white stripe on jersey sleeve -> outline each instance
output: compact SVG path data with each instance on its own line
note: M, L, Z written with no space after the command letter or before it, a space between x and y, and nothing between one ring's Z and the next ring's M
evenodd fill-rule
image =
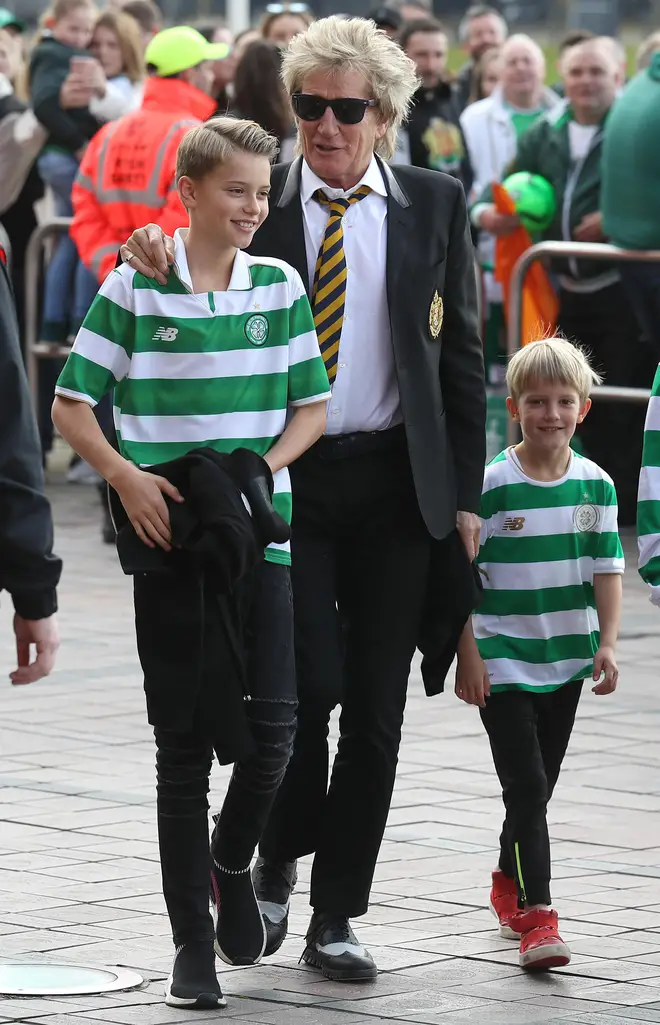
M131 360L124 348L106 337L93 332L82 326L76 337L72 352L111 372L118 383L127 376L131 367Z

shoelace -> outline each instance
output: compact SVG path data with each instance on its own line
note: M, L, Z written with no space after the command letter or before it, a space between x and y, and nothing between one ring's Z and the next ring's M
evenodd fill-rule
M314 944L323 930L333 924L337 927L337 933L332 942L340 942L344 941L350 943L355 942L355 938L351 931L348 920L344 918L339 918L335 919L325 919L318 922L314 929L306 935L307 946ZM302 963L304 951L299 959L298 964Z
M323 931L331 925L335 923L338 928L336 938L333 938L333 942L352 942L354 941L348 920L344 918L338 918L336 919L326 919L319 922L308 936L308 942L313 943L317 940L322 931Z

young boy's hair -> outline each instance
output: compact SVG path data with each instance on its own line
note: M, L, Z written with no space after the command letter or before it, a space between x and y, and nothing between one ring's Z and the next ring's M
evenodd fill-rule
M591 366L587 355L582 349L562 337L553 337L531 342L515 353L508 364L506 381L510 396L516 402L520 399L521 395L542 383L559 383L574 389L578 394L582 403L587 400L593 386L602 383L602 378Z
M177 152L176 173L175 177L177 182L183 176L198 180L228 161L237 152L243 152L259 156L265 156L272 162L276 156L279 148L277 139L268 133L255 122L227 116L213 118L189 131L182 139Z
M84 7L96 10L94 0L53 0L46 11L41 15L39 22L42 30L50 28L58 22L80 8Z

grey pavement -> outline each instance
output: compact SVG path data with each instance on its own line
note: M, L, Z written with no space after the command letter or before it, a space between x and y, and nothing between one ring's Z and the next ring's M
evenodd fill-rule
M163 980L170 968L172 949L161 895L156 838L153 741L146 721L133 633L130 581L121 575L113 548L100 544L96 490L55 481L50 488L56 519L56 546L66 565L60 593L62 642L57 669L50 679L23 689L0 684L0 959L132 966L146 978L142 989L102 997L0 998L0 1022L24 1021L42 1025L106 1022L121 1025L160 1025L213 1017L265 1025L367 1025L372 1022L454 1025L619 1025L660 1020L660 696L655 665L660 649L660 615L649 603L634 568L634 538L625 539L630 565L626 578L620 691L607 699L586 692L550 815L554 862L554 900L574 956L570 967L536 978L518 969L516 944L499 938L486 906L502 808L487 743L476 711L459 703L451 692L431 700L424 696L417 668L411 683L397 785L368 914L354 926L382 970L374 984L348 985L327 982L298 961L308 918L309 859L305 859L293 903L290 936L276 956L255 968L220 971L228 1009L211 1013L176 1011L162 1004ZM14 666L9 601L0 609L0 663L3 673ZM221 801L229 772L215 767L211 782L215 809Z

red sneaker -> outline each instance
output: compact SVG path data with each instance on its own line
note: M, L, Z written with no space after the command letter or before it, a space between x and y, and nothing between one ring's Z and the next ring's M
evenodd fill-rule
M510 921L519 911L517 889L515 880L506 876L499 869L492 873L492 885L489 903L490 909L499 922L499 934L504 938L519 940L521 933L515 931L509 926Z
M516 917L515 927L521 932L519 965L530 970L541 970L566 966L571 960L570 950L559 934L557 911L537 909L522 913Z

